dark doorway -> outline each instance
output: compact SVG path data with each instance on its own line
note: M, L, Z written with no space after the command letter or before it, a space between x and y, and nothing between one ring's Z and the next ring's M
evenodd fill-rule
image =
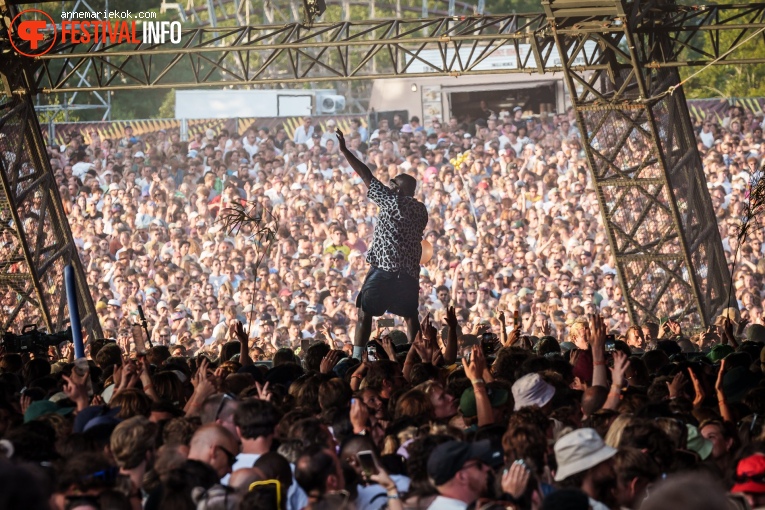
M463 121L469 116L471 120L486 117L480 106L480 101L485 101L488 108L498 114L501 110L511 111L516 106L521 106L525 112L530 110L537 114L543 109L549 112L550 104L554 110L556 102L556 88L554 83L533 86L526 88L490 90L482 90L466 92L454 92L450 94L451 116Z

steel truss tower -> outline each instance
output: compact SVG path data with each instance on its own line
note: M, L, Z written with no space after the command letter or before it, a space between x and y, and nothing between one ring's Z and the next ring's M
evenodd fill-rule
M658 68L650 64L671 48L669 38L656 28L665 19L662 7L666 2L624 2L617 0L581 2L542 0L563 65L565 78L572 100L618 275L633 324L669 316L697 326L705 326L725 307L730 277L685 98L681 88L673 89L681 82L676 68ZM596 60L586 53L587 44L599 47ZM570 65L577 59L585 65Z
M53 333L66 329L69 318L64 279L64 266L69 263L73 264L78 290L78 298L83 328L93 338L101 336L101 330L79 257L59 194L31 97L17 89L17 93L0 105L0 234L2 241L0 248L0 296L2 303L0 310L0 332L10 331L20 333L23 326L31 324ZM4 80L13 79L13 75L2 72Z

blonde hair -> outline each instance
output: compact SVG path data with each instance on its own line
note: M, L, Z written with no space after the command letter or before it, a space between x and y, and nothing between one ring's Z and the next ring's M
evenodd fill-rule
M133 469L145 460L147 452L154 449L157 430L157 426L144 416L135 416L124 421L117 426L111 436L110 445L113 455L119 467L126 469Z
M632 423L634 417L630 414L619 414L614 420L608 430L604 439L604 442L609 446L615 448L619 448L619 447L624 430Z

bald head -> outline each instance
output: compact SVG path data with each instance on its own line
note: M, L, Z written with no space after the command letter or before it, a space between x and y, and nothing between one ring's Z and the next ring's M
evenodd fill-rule
M218 473L222 477L231 471L231 467L233 460L239 452L239 442L236 436L223 426L216 424L209 424L199 428L191 439L189 454L188 458L191 460L197 460L208 464L214 468Z
M251 468L245 468L239 469L233 472L229 480L229 486L247 491L251 483L268 479L268 477L258 468L253 467Z
M413 197L415 194L417 182L415 178L407 174L399 174L392 180L391 184L392 184L391 188L399 194L404 196Z
M230 441L237 442L237 438L227 429L217 424L209 424L199 428L195 433L192 438L190 445L192 452L200 448L223 441Z

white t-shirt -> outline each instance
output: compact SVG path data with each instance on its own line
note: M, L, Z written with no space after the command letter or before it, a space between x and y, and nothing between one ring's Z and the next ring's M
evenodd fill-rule
M428 508L428 510L465 510L468 508L468 504L462 501L442 496L436 497Z

